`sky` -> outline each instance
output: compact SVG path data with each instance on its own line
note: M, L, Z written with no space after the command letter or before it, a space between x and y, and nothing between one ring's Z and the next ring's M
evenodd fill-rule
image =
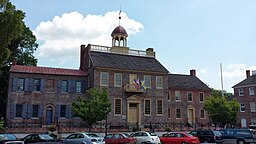
M173 74L184 74L188 75L191 69L195 69L197 77L211 88L221 90L223 85L223 90L233 93L233 86L246 78L246 70L256 70L256 59L255 55L256 39L256 0L163 0L159 1L155 0L74 0L15 0L10 0L16 7L26 13L25 23L33 32L37 39L39 46L35 54L38 61L38 66L79 69L80 51L80 46L90 44L108 46L112 45L111 33L115 27L119 25L119 13L121 9L121 19L120 24L125 28L128 33L128 42L127 46L133 49L145 51L148 48L153 48L156 53L156 59ZM223 84L221 81L222 74Z

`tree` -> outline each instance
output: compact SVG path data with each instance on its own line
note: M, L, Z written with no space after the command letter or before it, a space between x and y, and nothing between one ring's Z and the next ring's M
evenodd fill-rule
M228 124L235 124L236 122L236 116L240 106L236 99L233 98L232 100L228 101L227 100L227 95L229 95L228 93L224 94L224 98L221 94L221 91L216 90L212 89L211 94L206 100L203 106L204 109L208 112L211 119L213 123L218 124L219 124L223 127L227 125Z
M6 110L7 99L8 85L8 75L13 59L16 58L17 64L22 65L28 65L37 66L37 59L33 55L37 48L38 48L38 44L36 42L36 38L33 34L31 30L27 27L23 21L25 17L25 13L19 10L16 10L14 6L7 0L0 0L0 57L0 96L1 100L0 107L0 117L5 116Z
M92 125L99 121L105 120L108 114L111 110L111 105L106 89L102 89L104 90L102 92L94 88L88 90L88 96L87 98L83 98L79 97L72 103L72 110L75 115L78 116L89 125L89 132L91 132Z
M15 6L10 3L9 0L0 0L0 43L0 68L6 60L7 60L11 53L9 49L8 50L8 45L14 40L18 38L21 34L23 30L24 24L23 19L25 18L25 14L20 10L16 10Z

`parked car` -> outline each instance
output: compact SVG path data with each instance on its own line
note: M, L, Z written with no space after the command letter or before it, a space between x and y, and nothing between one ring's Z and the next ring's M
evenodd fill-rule
M55 139L48 134L29 134L22 139L23 140L25 144L35 143L39 144L37 143L46 143L46 142L50 144L57 144L62 143L62 142Z
M169 132L171 133L164 134L164 137L160 137L160 140L162 144L200 144L199 139L196 137L192 135L188 134L184 132Z
M136 139L132 137L126 133L110 133L108 134L104 137L104 139L105 143L108 144L136 144Z
M220 131L222 135L224 140L224 144L243 144L256 143L256 140L255 136L250 129L243 129L231 128L227 128L229 129L224 129L220 130Z
M90 133L83 132L79 133L74 133L69 135L64 139L63 143L66 144L104 144L105 142L103 138L104 137L100 137L96 134L94 133Z
M24 142L19 140L18 139L14 134L0 134L0 144L24 144Z
M190 134L194 136L198 137L199 141L202 143L213 143L222 144L224 142L222 134L221 135L220 131L214 130L194 130L189 133Z
M137 132L135 132L130 135L135 138L136 138L136 143L139 144L145 144L149 143L160 144L160 140L158 136L153 132L139 131Z

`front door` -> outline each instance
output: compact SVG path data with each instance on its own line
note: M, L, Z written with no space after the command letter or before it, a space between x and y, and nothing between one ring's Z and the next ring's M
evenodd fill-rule
M53 111L52 107L47 107L46 112L46 125L51 125L53 123L53 119L52 121L53 117Z
M128 116L128 123L133 124L138 124L139 120L139 114L138 103L129 103Z
M189 124L193 124L195 122L194 119L194 109L188 109L188 122Z

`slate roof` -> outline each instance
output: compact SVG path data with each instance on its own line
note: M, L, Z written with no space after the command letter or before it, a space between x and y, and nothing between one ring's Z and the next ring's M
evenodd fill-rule
M256 83L256 75L251 75L253 76L250 76L244 80L233 86L232 88L243 86L250 85L255 85Z
M167 69L159 62L154 58L152 57L135 56L118 54L101 52L92 51L91 50L89 54L93 64L95 67L106 68L120 69L129 70L146 71L164 73L169 73Z
M210 88L198 78L195 76L188 75L176 74L169 74L168 79L168 87L170 88L187 89L204 90L210 90Z
M10 72L21 73L25 73L42 74L46 74L59 75L76 76L86 76L86 73L84 71L71 69L56 68L44 67L30 66L16 65L12 65L10 71Z

